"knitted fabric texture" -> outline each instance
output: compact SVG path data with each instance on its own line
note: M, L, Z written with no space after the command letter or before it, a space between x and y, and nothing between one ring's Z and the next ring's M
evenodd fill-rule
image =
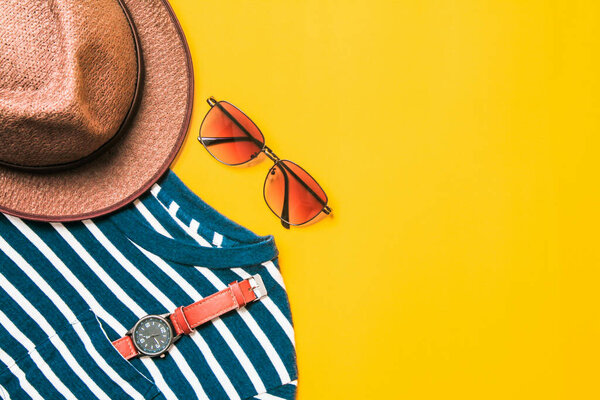
M222 216L191 191L170 171L134 203L106 217L67 223L39 223L0 214L0 399L44 399L119 400L123 399L184 400L192 399L215 400L291 400L295 398L297 379L294 332L289 304L277 257L278 253L272 236L259 236ZM145 315L171 313L178 307L194 303L226 288L229 283L246 279L255 274L260 275L267 293L266 297L203 324L192 334L181 337L163 358L133 358L127 362L110 343L120 338Z

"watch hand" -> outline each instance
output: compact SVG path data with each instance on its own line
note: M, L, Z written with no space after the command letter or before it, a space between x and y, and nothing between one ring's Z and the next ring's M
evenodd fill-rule
M157 345L161 345L160 344L156 338L155 336L154 339L156 341Z

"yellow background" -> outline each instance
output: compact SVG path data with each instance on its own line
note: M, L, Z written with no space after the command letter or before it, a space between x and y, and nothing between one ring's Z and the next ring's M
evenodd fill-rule
M600 108L600 4L596 1L459 0L449 1L372 1L288 0L240 1L175 0L171 1L189 40L195 68L196 100L189 137L173 169L197 194L224 214L260 234L275 234L295 322L300 379L298 399L600 399L599 226L598 164ZM265 205L261 193L269 162L249 168L230 168L217 163L195 139L210 95L235 103L255 120L278 155L297 162L313 174L328 193L335 216L302 229L284 230Z

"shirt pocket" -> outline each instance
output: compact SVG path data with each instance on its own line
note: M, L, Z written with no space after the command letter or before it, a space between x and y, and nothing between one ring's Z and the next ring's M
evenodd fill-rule
M129 362L120 355L106 335L98 318L90 309L77 316L77 321L58 330L50 337L32 347L30 342L27 354L19 357L0 374L0 397L14 399L22 398L45 399L55 398L116 400L121 399L152 399L160 393L156 385Z

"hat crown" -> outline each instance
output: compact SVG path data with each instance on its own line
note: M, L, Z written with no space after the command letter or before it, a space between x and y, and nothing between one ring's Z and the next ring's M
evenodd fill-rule
M138 79L138 65L134 31L123 8L118 0L48 0L40 1L2 0L0 7L0 162L17 166L32 167L45 167L76 162L93 153L111 140L119 131L134 104Z

